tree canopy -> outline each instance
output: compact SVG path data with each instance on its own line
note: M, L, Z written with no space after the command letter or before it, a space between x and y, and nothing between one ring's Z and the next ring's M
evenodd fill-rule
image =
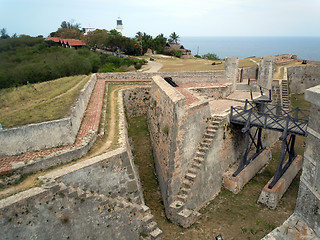
M174 43L177 44L179 40L180 36L179 38L179 35L178 35L174 32L170 34L172 35L169 36L169 41L170 43Z

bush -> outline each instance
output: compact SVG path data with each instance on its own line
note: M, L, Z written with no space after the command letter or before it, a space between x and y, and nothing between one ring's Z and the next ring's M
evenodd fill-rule
M82 48L77 50L55 46L46 43L43 38L34 38L26 36L23 36L18 38L4 39L0 40L0 50L1 54L0 63L0 88L5 88L31 83L41 82L67 76L83 74L88 74L91 72L97 72L102 65L102 62L106 61L105 57L99 53L95 53L86 48Z
M194 55L195 58L203 58L199 55Z
M212 60L221 60L217 54L213 53L208 53L202 56L203 59Z

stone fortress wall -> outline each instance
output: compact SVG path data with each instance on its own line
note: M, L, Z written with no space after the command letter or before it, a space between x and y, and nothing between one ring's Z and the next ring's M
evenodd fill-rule
M160 238L162 233L155 222L149 208L145 205L138 173L133 161L133 157L129 143L123 101L123 95L130 95L122 89L119 93L119 148L109 152L47 174L41 177L42 186L25 191L0 201L0 211L1 215L0 224L2 230L0 236L4 239L11 239L15 238L24 239L36 238L47 239L79 239L85 237L89 239L140 239L148 236L154 239Z
M75 104L71 107L69 115L62 119L35 124L31 124L21 127L0 130L0 157L20 154L26 152L66 145L73 144L81 124L82 119L97 79L94 73L90 79L81 90L79 97Z
M289 85L290 93L304 93L305 90L320 84L320 66L310 66L306 65L308 66L299 66L289 67L287 68Z
M22 239L38 236L45 238L49 235L54 239L73 238L88 236L97 239L103 238L112 239L136 239L148 235L154 238L161 236L161 230L157 226L148 208L144 203L138 174L134 166L127 133L123 107L120 110L120 147L115 150L46 175L42 179L43 185L18 194L0 201L1 218L0 223L5 239L11 239L17 236ZM184 196L181 192L186 191L184 187L186 177L192 182L184 208L177 216L184 219L193 214L197 217L196 211L219 192L222 184L221 176L238 157L243 149L240 129L230 129L228 115L211 119L208 103L204 101L186 107L184 98L159 77L155 77L151 87L132 89L120 92L119 106L126 106L128 116L136 116L142 114L146 114L148 106L148 122L153 144L155 161L160 186L168 217L175 209L169 208ZM320 139L313 139L314 143L307 143L310 147L308 160L305 164L303 175L304 180L300 190L296 213L302 215L304 220L317 232L319 200L316 183L317 173L316 155L312 155ZM203 137L210 130L212 122L219 122L214 126L215 132L210 137L214 143L200 164L194 165L194 153L200 150L199 146L203 143ZM178 82L188 82L188 76L198 80L219 82L224 79L224 70L216 73L181 73L181 77L173 78ZM119 73L115 74L102 74L97 78L120 79L135 79L142 80L150 78L149 73ZM317 138L317 128L310 123L310 132ZM180 73L161 73L162 76L176 76ZM319 114L318 103L314 103L314 114ZM230 79L230 84L234 84L235 73ZM319 119L319 115L312 115L310 119ZM190 172L194 167L198 168L197 172ZM137 111L135 106L142 104ZM181 219L172 219L179 223Z

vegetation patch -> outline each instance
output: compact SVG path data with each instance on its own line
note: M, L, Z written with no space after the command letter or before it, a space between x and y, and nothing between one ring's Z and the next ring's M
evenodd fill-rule
M68 77L46 82L35 84L30 84L16 88L2 89L0 91L0 123L6 128L14 127L32 123L36 123L58 119L65 117L70 109L71 106L79 96L81 90L90 77L82 75L80 76Z

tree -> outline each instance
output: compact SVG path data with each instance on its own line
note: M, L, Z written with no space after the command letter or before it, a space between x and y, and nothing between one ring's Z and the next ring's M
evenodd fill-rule
M203 59L212 60L221 60L217 54L213 53L208 53L202 56Z
M4 28L3 27L0 31L1 35L0 38L3 39L7 39L11 37L7 34L7 30Z
M113 29L109 31L110 34L114 36L122 36L122 34L116 30L114 29Z
M81 26L82 25L78 23L74 23L74 20L72 20L69 22L63 21L60 26L62 28L70 29L73 28L79 29Z
M170 37L169 42L177 44L180 37L178 36L180 35L178 35L174 32L170 34L172 35L168 36Z
M163 34L159 34L153 41L154 51L155 49L157 53L163 53L167 40L167 38L163 36L165 35Z
M107 42L109 37L109 34L107 30L97 30L90 32L85 36L84 35L84 40L87 46L90 47L95 47L102 48L106 47Z
M57 30L53 35L55 37L63 38L68 39L68 38L73 39L82 39L83 37L83 32L76 28L61 28Z

